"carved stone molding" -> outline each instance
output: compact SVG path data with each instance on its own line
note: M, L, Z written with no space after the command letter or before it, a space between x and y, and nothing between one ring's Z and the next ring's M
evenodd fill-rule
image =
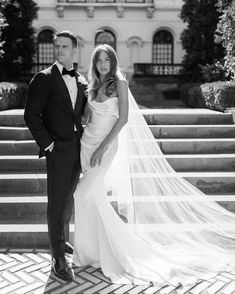
M86 8L87 12L87 16L90 18L93 18L94 16L95 9L94 6L87 6Z
M123 18L124 14L124 10L126 9L122 8L124 7L118 6L116 12L117 10L117 17L122 18Z
M64 18L64 7L62 6L57 6L57 13L58 17L62 18L63 16Z
M127 47L130 47L132 43L137 43L140 48L143 47L144 42L143 41L140 37L136 36L133 36L131 37L126 41Z
M153 16L154 10L156 10L152 7L148 7L147 10L147 18L152 18Z

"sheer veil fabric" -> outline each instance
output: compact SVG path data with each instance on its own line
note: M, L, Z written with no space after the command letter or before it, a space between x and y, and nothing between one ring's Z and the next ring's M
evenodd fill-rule
M213 196L207 196L189 182L178 176L174 169L169 165L142 114L135 100L129 90L129 117L128 122L119 135L119 144L118 151L106 176L107 198L117 206L119 212L131 230L141 237L152 246L162 250L168 256L172 255L173 259L181 259L182 264L190 256L200 257L212 262L211 266L216 263L216 258L222 262L235 265L235 215L213 201Z
M113 283L124 284L145 284L152 282L159 286L195 283L199 279L209 278L216 275L220 271L227 271L235 268L235 215L225 209L195 187L178 175L168 163L157 143L130 91L129 92L129 113L128 122L119 134L118 138L105 154L99 167L89 168L89 158L99 144L97 136L105 137L117 118L117 105L118 99L109 99L104 103L88 102L92 112L92 118L85 130L81 142L81 159L84 174L74 194L75 204L74 263L79 266L89 265L100 267L105 275L110 278Z

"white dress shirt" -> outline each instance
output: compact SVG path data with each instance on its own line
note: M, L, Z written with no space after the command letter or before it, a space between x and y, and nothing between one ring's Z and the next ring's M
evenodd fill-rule
M77 96L77 87L76 78L69 75L62 75L63 65L61 65L57 60L55 63L59 70L66 85L68 89L70 97L72 104L74 110ZM71 69L73 69L72 67Z

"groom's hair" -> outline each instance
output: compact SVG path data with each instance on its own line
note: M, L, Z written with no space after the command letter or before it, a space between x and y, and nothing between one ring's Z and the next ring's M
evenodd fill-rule
M66 37L70 39L71 39L73 46L73 47L77 47L77 38L72 32L68 30L63 30L65 31L57 32L55 33L53 37L53 42L56 38L57 40L57 37Z

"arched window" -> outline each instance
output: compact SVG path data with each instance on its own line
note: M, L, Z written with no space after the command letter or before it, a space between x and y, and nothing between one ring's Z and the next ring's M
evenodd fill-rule
M173 37L171 33L169 31L165 30L160 30L162 31L158 31L154 36L153 41L153 63L165 64L169 64L173 63Z
M50 29L44 29L38 34L37 41L37 63L40 65L47 65L52 64L54 60L53 49L53 40L52 42L54 32Z
M115 36L111 31L107 30L103 30L99 32L98 32L95 38L95 45L102 44L107 44L113 47L113 48L116 52L116 38Z

